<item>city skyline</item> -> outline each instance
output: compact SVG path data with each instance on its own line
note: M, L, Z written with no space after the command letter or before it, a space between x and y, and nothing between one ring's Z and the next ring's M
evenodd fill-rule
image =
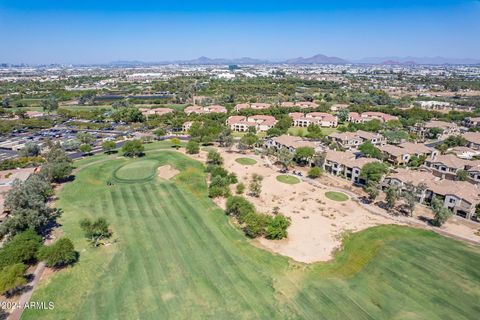
M103 1L99 4L89 0L80 2L58 1L26 1L18 2L7 0L0 3L0 33L6 50L0 51L0 63L67 63L80 64L107 63L120 60L136 60L150 62L187 60L205 56L212 58L232 58L249 57L276 61L319 54L338 57L354 62L367 57L401 57L405 56L463 58L480 59L480 43L474 40L480 31L480 1L403 1L399 3L384 3L380 1L343 1L339 3L298 1L264 1L259 4L252 1L245 1L239 4L230 4L219 1L188 1L181 3L158 3L151 0L139 3Z

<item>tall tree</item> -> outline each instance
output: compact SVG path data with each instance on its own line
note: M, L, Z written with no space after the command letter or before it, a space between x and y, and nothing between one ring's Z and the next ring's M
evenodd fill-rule
M56 111L58 108L58 103L57 99L53 96L50 96L49 98L41 100L41 106L43 110L49 114L52 112Z

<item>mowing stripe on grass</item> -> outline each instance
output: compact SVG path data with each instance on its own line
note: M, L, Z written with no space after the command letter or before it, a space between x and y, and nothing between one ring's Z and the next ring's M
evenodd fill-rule
M257 281L251 281L250 277L247 277L243 271L225 248L223 243L216 237L212 234L210 228L207 227L197 213L189 201L175 185L171 184L164 184L165 188L172 198L179 198L181 201L174 203L181 208L183 207L185 212L189 211L196 213L192 216L196 221L197 225L201 226L210 240L211 245L219 244L213 248L221 249L221 253L220 258L224 258L226 263L235 270L247 286L246 289L253 292L256 296L255 301L260 301L261 307L266 307L270 317L276 313L270 306L271 301L266 301L264 294L260 293L259 289L257 285ZM196 227L191 226L194 231ZM200 238L202 236L197 233Z
M201 301L202 297L198 291L198 287L193 284L206 281L206 288L212 289L216 298L221 300L222 296L216 288L215 283L208 283L209 279L202 274L204 268L200 266L204 263L198 257L199 249L195 250L189 242L188 248L183 247L181 248L177 246L177 243L184 243L191 240L179 233L179 228L171 218L177 213L165 204L173 200L156 202L153 201L154 196L152 191L156 189L154 185L150 185L148 189L144 189L146 186L142 186L149 207L154 210L160 210L164 213L163 217L166 221L162 224L165 229L170 235L170 229L176 232L171 234L171 241L167 244L176 247L175 255L182 260L176 265L189 268L183 273L187 275L182 277L182 280L187 279L188 283L183 286L188 286L192 294L191 301ZM188 262L186 256L195 260L191 263ZM182 292L188 292L184 287ZM165 195L162 199L168 199ZM187 296L182 299L186 300Z
M204 255L205 263L202 269L205 279L210 283L210 287L215 287L215 290L220 297L226 297L226 292L220 292L216 287L215 282L223 282L227 279L231 287L235 290L237 290L233 283L232 279L218 263L216 257L205 257ZM183 239L188 239L187 243L194 256L197 260L197 262L203 261L200 250L210 241L200 238L198 231L189 224L190 230L182 231L184 229L180 229L180 226L185 227L184 223L176 224L177 222L172 220L172 221L178 229L177 229L181 234ZM162 204L166 206L168 211L172 212L172 219L177 216L178 217L182 211L173 206L178 202L169 201ZM158 186L153 186L153 190L160 194L164 194L166 199L176 199L167 193L166 187L167 183ZM242 302L246 304L243 306L251 310L255 310L245 298L244 294L237 292L237 295L243 297ZM193 241L192 237L186 236L185 232L190 233L194 233L200 241ZM227 278L221 277L216 281L211 280L212 276L216 277L224 275ZM193 246L200 243L202 245L195 249L194 250ZM186 222L189 218L184 217ZM192 215L196 215L193 210ZM206 270L211 270L207 274ZM212 270L212 266L216 269ZM212 254L215 251L211 251Z

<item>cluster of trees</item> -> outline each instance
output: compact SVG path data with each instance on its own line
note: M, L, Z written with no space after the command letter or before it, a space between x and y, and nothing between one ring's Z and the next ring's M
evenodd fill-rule
M9 211L10 215L0 226L0 238L6 237L8 238L18 233L28 229L35 230L40 233L47 224L55 218L55 211L46 204L47 200L53 193L51 186L49 182L43 174L35 174L25 181L15 180L5 199L5 209Z
M44 112L51 113L57 110L58 108L58 102L55 96L50 96L49 98L41 100L40 104Z
M264 236L270 239L282 239L288 236L287 229L290 224L290 219L278 213L272 217L271 215L257 213L253 204L243 197L241 196L232 196L227 199L226 210L226 214L235 218L241 226L242 229L248 237L254 238Z
M274 127L271 128L266 131L268 137L280 136L287 133L289 128L293 125L293 120L288 115L284 115L278 118L277 117L277 122Z
M196 141L192 140L189 140L186 145L186 152L189 154L198 154L200 151L200 144Z
M209 150L207 157L207 166L206 170L210 175L210 182L208 190L209 197L213 198L218 197L226 197L230 196L230 185L238 182L237 176L233 173L229 173L223 166L223 159L219 153L214 150Z
M59 143L51 143L47 146L49 149L45 156L45 162L42 166L41 173L48 181L53 182L62 182L69 178L73 170L72 161L65 152Z
M446 153L449 148L451 148L459 146L466 146L468 145L468 141L461 135L453 135L455 136L450 136L445 139L442 143L435 146L435 148L439 150L442 154Z
M111 115L112 120L116 122L134 123L145 122L146 119L144 115L136 108L130 108L126 107L128 108L121 108L114 111Z
M381 151L369 141L367 140L359 146L358 150L367 157L372 158L383 160L383 155Z
M0 162L0 170L9 170L18 168L35 167L45 162L44 158L40 156L35 156L37 157L21 157L13 159L7 159Z
M145 149L143 145L141 140L135 139L136 140L132 140L126 141L122 147L122 152L124 156L129 157L138 157L143 155Z
M12 294L16 288L27 283L25 273L27 266L35 263L39 260L45 261L47 266L54 268L60 268L75 263L78 258L78 253L75 251L74 246L70 239L66 238L61 238L53 244L49 246L43 246L41 237L36 231L29 229L16 235L0 249L0 294Z

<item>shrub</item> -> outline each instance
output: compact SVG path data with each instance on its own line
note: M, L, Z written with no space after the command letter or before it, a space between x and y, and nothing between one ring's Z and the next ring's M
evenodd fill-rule
M49 246L45 246L40 249L38 256L40 260L46 261L47 266L59 268L73 263L77 260L77 253L71 240L67 238L62 238L53 244Z
M129 140L131 141L126 141L122 148L122 153L123 151L124 156L130 157L134 157L143 155L144 150L144 146L143 146L141 141L139 140Z
M233 216L237 217L237 219L241 220L244 216L248 214L248 213L255 212L255 208L252 203L251 204L248 200L241 196L232 196L227 199L226 208L226 213Z
M243 194L245 190L245 185L242 183L238 183L236 189L236 193L239 194Z
M96 220L92 221L86 218L80 221L80 225L85 234L85 237L89 239L94 246L98 246L100 241L111 236L112 233L110 232L108 223L106 219L101 217Z
M16 263L8 266L0 270L0 294L7 293L12 290L19 286L27 283L26 279L24 275L26 268L25 264L20 263Z
M214 150L210 150L207 155L207 163L213 165L222 165L223 163L223 159L221 155L216 151Z
M42 243L42 239L34 230L28 230L18 234L0 250L0 269L5 267L11 265L18 263L30 263L34 261L37 255L37 253Z
M270 220L267 227L266 228L266 237L269 239L279 240L280 239L286 238L288 234L287 229L290 225L290 219L281 214L277 214L274 218Z
M186 144L186 152L189 154L198 154L200 150L200 147L198 142L191 140Z
M251 212L244 216L243 221L244 225L243 230L248 237L253 238L264 236L266 231L266 228L272 218L270 216L263 214L259 214Z
M308 175L308 177L314 179L320 177L322 175L322 171L321 168L317 167L313 167L309 170Z
M112 153L116 147L116 143L113 141L106 141L102 143L102 148L105 153Z

